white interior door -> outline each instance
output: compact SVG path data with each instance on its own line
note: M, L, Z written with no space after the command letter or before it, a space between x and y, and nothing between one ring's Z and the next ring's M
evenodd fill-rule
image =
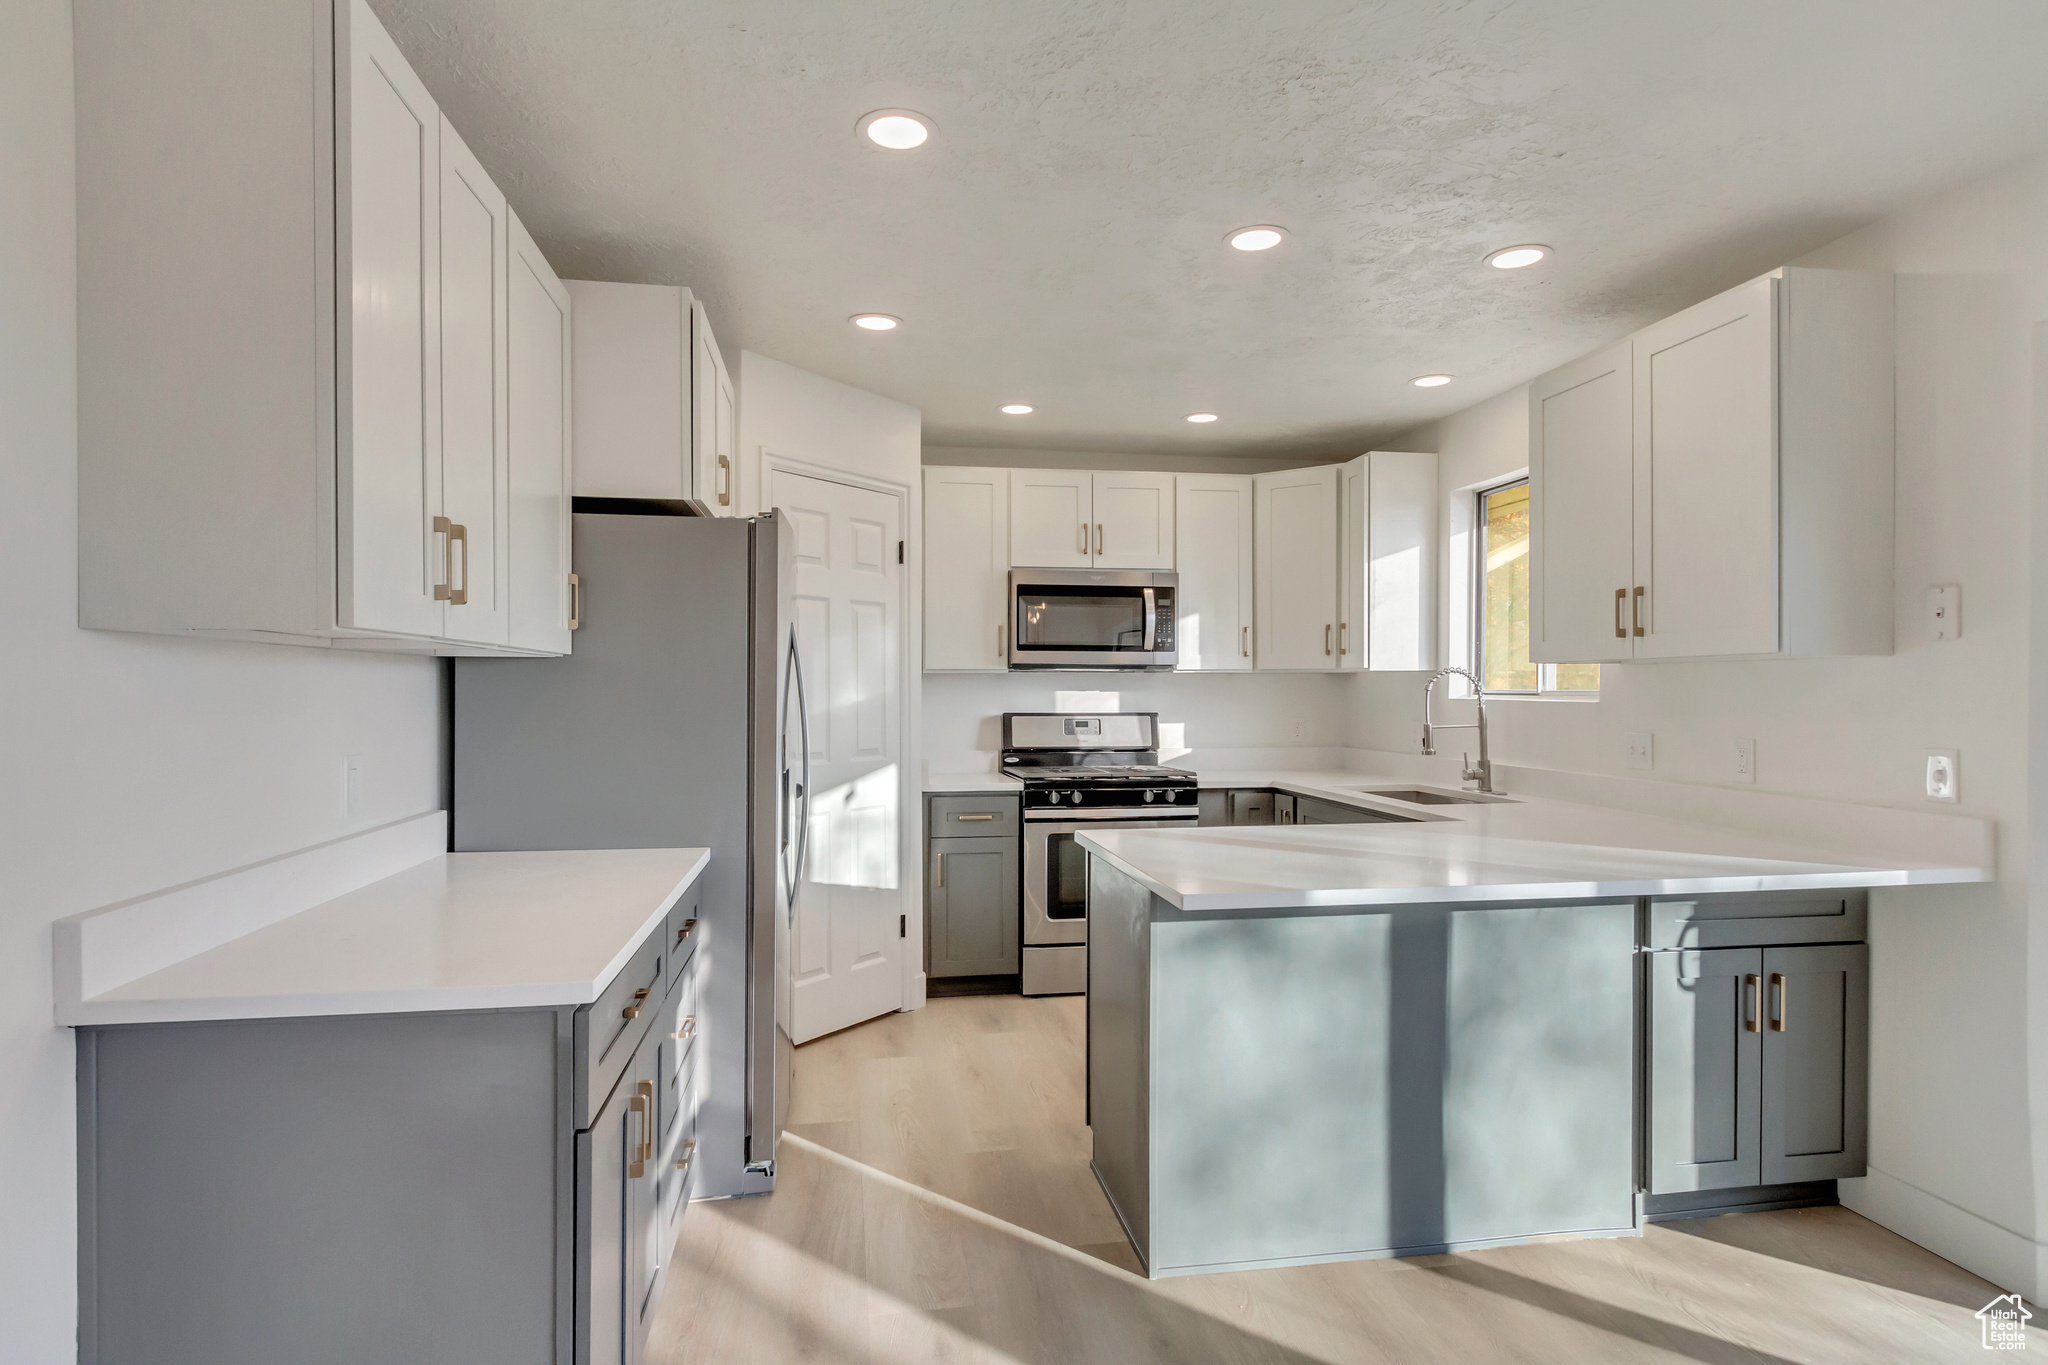
M1168 570L1175 568L1175 475L1162 473L1116 472L1092 475L1092 508L1094 523L1094 567L1103 569Z
M1010 471L1011 559L1012 566L1039 568L1090 568L1093 562L1091 474L1084 471L1014 469Z
M900 573L896 546L902 534L902 506L897 496L770 467L768 500L789 518L793 542L792 614L804 672L810 736L810 789L807 857L795 914L791 1037L798 1044L903 1006L902 958L908 941L901 851L903 767Z
M1253 667L1251 629L1253 603L1253 491L1251 475L1178 475L1176 529L1179 596L1177 630L1180 671L1247 671Z

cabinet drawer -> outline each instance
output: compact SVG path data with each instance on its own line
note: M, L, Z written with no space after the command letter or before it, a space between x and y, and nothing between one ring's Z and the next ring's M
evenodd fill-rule
M703 937L699 924L701 901L701 878L687 890L669 914L667 933L668 957L668 986L672 988L683 973L695 960L695 953Z
M1866 890L1768 892L1685 898L1652 898L1649 907L1649 947L1656 949L1708 949L1782 944L1860 942L1867 938L1867 891Z
M587 1128L662 1010L667 958L665 932L652 933L594 1003L577 1011L574 1032L577 1078L575 1125Z
M932 837L980 837L1014 835L1019 833L1019 798L1011 795L945 796L931 798L929 832Z

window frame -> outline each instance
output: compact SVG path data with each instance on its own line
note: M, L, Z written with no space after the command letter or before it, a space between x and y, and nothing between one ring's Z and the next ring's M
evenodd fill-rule
M1477 679L1485 680L1486 624L1486 574L1488 531L1487 500L1493 495L1530 483L1530 474L1522 473L1471 490L1472 528L1470 557L1467 567L1470 585L1470 669ZM1574 702L1598 702L1602 689L1560 689L1556 687L1556 664L1537 663L1538 686L1534 689L1484 689L1487 698L1533 699Z

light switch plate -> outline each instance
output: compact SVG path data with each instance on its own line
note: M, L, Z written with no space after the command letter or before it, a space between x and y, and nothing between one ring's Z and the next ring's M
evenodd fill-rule
M1960 584L1932 585L1926 591L1926 618L1934 641L1945 641L1959 638L1961 629L1960 608Z
M1733 775L1734 781L1753 784L1755 780L1755 740L1751 738L1736 738L1733 742Z
M1930 800L1953 803L1959 802L1960 779L1958 751L1951 749L1929 749L1926 756L1925 779L1925 796Z
M343 758L342 773L343 814L347 818L355 818L360 814L362 793L361 755L348 755Z
M1632 769L1651 769L1653 765L1653 735L1647 732L1629 732L1624 735L1627 766Z

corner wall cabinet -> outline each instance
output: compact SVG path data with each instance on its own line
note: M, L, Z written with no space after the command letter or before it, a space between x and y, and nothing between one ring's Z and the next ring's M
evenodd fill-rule
M512 336L512 316L533 310L536 282L558 331L568 326L566 295L507 204L362 0L162 6L135 0L82 0L75 10L79 280L79 621L94 628L443 653L566 653L567 433L549 423L568 408L568 368Z
M695 930L701 898L693 885L591 1004L575 1007L255 1019L78 1028L81 1358L88 1365L184 1365L308 1359L307 1323L323 1323L321 1359L489 1361L496 1365L638 1365L693 1185L700 1093L697 1022L704 984Z
M1340 579L1338 599L1337 666L1340 670L1428 671L1436 666L1438 543L1438 459L1433 453L1371 452L1339 467Z
M737 515L736 405L733 386L704 307L688 288L576 280L567 282L577 310L575 413L576 451L575 491L578 496L700 500L717 515Z
M1535 380L1530 389L1531 657L1553 663L1673 658L1888 654L1892 651L1893 439L1893 288L1888 275L1786 267L1641 330L1628 340Z

